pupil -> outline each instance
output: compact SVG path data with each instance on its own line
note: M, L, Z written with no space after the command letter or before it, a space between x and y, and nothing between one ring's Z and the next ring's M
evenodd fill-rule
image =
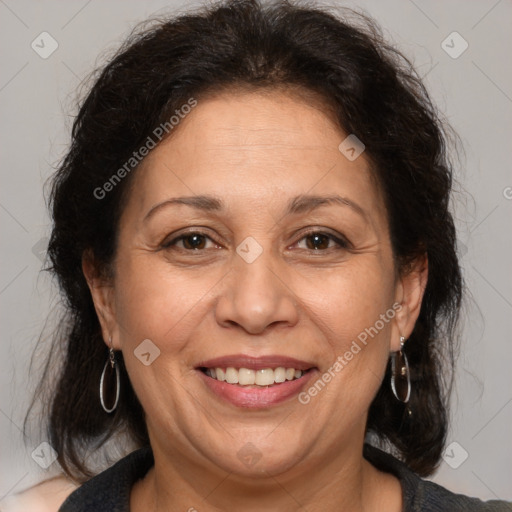
M196 249L201 249L204 244L204 237L201 235L190 235L184 239L185 244L184 244L187 248Z
M312 243L311 242L312 247L309 247L315 250L325 248L329 247L328 246L328 237L324 235L318 234L314 235L311 235L309 239Z

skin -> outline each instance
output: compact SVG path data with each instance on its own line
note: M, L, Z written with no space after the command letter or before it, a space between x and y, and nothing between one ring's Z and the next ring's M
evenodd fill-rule
M352 163L337 149L345 135L321 106L290 92L276 90L255 92L231 91L201 100L170 137L151 152L136 173L121 221L114 279L103 280L88 257L83 264L106 340L122 351L132 384L145 410L156 465L133 488L130 505L134 511L160 510L329 511L401 511L401 487L394 476L379 471L362 457L367 412L383 378L390 352L400 349L399 336L409 337L417 318L427 278L426 260L417 261L405 276L395 268L384 203L364 153ZM262 410L249 410L221 401L205 385L195 369L200 361L230 354L269 355L278 354L313 362L319 378L365 329L373 325L395 303L401 309L358 354L305 406L295 398ZM287 215L289 201L300 195L328 196L336 194L356 204L363 212L342 204L329 204ZM172 197L210 195L222 201L223 210L210 211L174 204L151 209ZM149 339L160 349L160 357L145 367L133 353L144 339ZM249 264L236 253L236 247L250 235L262 248L261 256ZM254 465L246 465L236 453L250 441L261 458ZM349 241L343 247L330 238L306 236L309 229ZM185 231L202 232L206 236L170 243Z
M58 476L44 481L26 490L16 494L8 496L0 500L0 509L4 512L19 512L23 511L38 512L56 512L70 493L77 488L76 484L64 476Z

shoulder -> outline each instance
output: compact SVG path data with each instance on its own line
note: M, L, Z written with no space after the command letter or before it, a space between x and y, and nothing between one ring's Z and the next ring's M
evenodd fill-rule
M71 493L77 489L78 485L64 476L59 476L44 481L21 492L7 497L0 502L0 512L57 512L60 506Z
M149 446L133 452L120 460L112 466L86 482L69 495L58 511L63 512L98 512L115 510L120 512L129 511L130 496L131 490L136 481L143 477L154 463L152 451Z
M420 484L416 491L415 502L422 507L414 510L429 510L442 512L446 511L477 512L512 512L512 502L508 502L499 500L482 501L476 498L454 493L439 485L431 481L420 480Z
M512 512L512 502L493 500L484 502L479 499L455 493L433 482L422 479L403 463L391 455L369 444L365 444L364 455L377 469L393 474L398 478L402 487L403 511L408 512Z

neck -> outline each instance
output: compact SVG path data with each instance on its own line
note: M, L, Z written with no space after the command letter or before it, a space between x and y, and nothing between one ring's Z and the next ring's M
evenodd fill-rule
M199 465L175 452L165 456L163 451L155 450L155 466L133 487L131 509L136 512L152 510L162 512L170 509L194 512L216 512L241 509L245 512L267 511L294 512L301 510L324 512L332 511L369 512L384 510L392 512L401 510L401 487L397 479L389 474L380 472L362 457L363 440L358 445L335 452L331 458L320 458L314 462L305 460L282 474L270 474L263 470L260 475L248 477L226 472L210 464Z

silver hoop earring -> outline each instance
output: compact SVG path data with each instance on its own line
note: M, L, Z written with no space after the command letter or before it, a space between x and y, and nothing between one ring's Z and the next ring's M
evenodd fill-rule
M403 349L405 338L401 335L400 342L401 346L399 351L395 352L391 355L391 388L396 399L403 403L407 403L409 401L411 390L410 374L408 361Z
M119 365L116 363L114 351L112 347L112 340L110 337L109 341L110 345L109 352L109 357L106 362L101 375L99 392L101 405L106 413L112 413L117 407L119 399L120 389L120 380ZM112 391L114 381L115 383L115 392Z

